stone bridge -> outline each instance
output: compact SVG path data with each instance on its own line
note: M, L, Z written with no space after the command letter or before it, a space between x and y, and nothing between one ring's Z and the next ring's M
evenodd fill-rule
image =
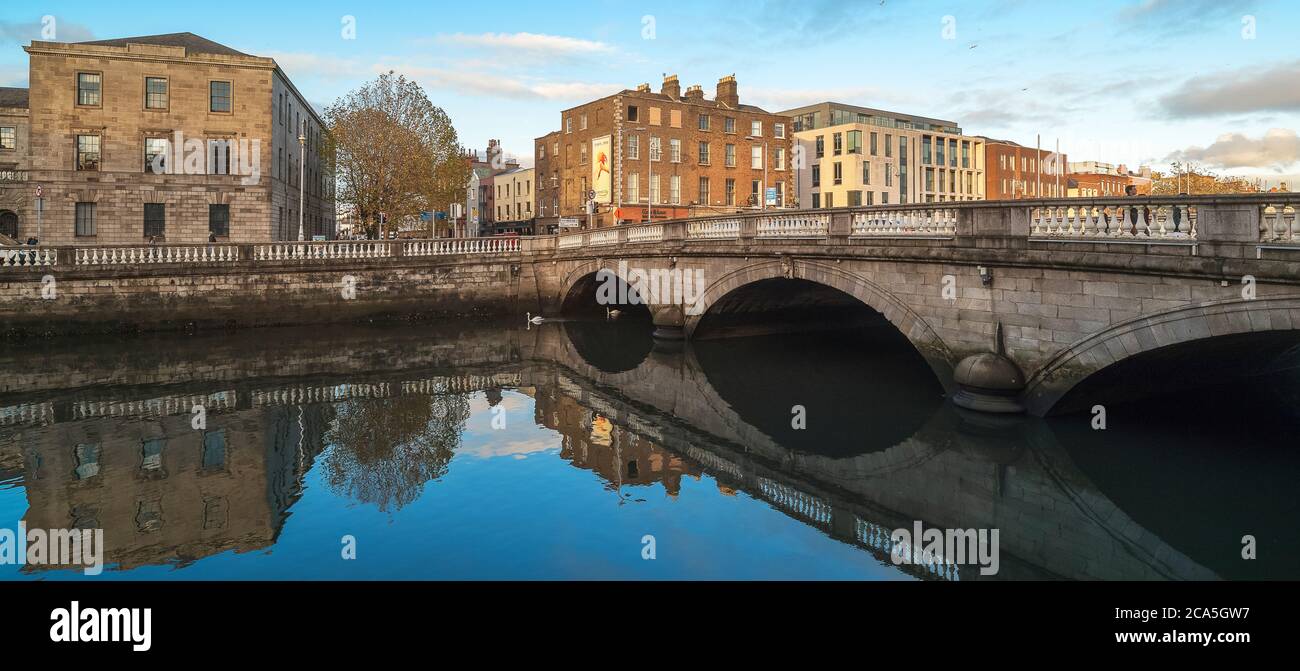
M112 248L46 248L0 251L0 313L10 330L58 331L63 324L131 323L149 329L201 324L250 325L334 321L427 311L556 314L638 306L601 304L602 269L620 278L643 301L658 335L667 339L705 337L720 324L761 322L765 315L779 313L807 322L857 309L888 321L921 352L945 387L1004 397L1038 415L1049 413L1079 384L1098 373L1152 357L1199 366L1211 356L1231 364L1201 368L1225 374L1269 371L1300 338L1300 197L1291 193L1224 196L943 203L808 211L774 211L583 231L534 238Z

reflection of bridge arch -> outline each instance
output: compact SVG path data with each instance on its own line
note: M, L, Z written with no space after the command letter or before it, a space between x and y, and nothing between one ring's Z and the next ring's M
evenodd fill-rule
M740 267L723 275L707 287L694 305L688 307L684 328L688 339L692 337L704 315L721 300L735 290L758 281L777 278L802 279L837 290L852 297L880 314L900 331L924 357L944 385L948 387L955 358L950 349L934 328L902 300L869 278L857 273L844 270L832 264L788 258L784 260L763 261Z
M1125 321L1080 340L1060 352L1040 368L1029 381L1024 397L1026 406L1032 414L1043 415L1051 411L1070 391L1093 375L1139 355L1172 346L1211 341L1228 336L1293 332L1300 344L1300 296L1281 296L1199 303Z

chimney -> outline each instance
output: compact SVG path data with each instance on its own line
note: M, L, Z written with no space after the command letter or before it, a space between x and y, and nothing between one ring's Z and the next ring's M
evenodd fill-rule
M739 105L737 81L734 74L720 79L717 85L716 101L731 108L737 108Z
M660 93L674 100L679 100L681 93L680 84L676 74L665 76Z
M639 92L648 93L651 91L650 87L648 83L643 83L638 85L636 90Z
M704 96L701 85L693 85L686 90L685 96L688 100L699 101L703 101Z

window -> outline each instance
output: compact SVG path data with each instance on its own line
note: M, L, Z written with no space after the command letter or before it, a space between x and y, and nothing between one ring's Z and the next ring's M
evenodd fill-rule
M588 127L588 121L586 113L580 115L580 123L579 130L586 130Z
M168 97L168 79L159 77L145 77L145 109L166 110L169 104Z
M85 480L97 476L100 470L101 445L97 444L78 444L74 451L76 466L74 471L77 480Z
M698 203L702 205L707 205L710 197L710 179L706 176L700 176L698 183Z
M751 122L751 131L750 135L754 137L761 137L763 133L762 128L762 122L757 120Z
M821 206L820 193L812 193L812 209L819 209Z
M698 142L698 162L702 165L708 165L710 162L710 146L708 142Z
M651 137L650 144L650 161L661 161L661 145L660 138L655 137Z
M670 112L670 127L677 128L682 128L682 111L677 109L672 109Z
M698 129L706 131L710 129L710 117L705 114L700 114L698 117Z
M892 186L892 177L893 177L891 164L886 163L884 172L885 182L886 187Z
M935 155L936 163L939 165L945 165L945 147L946 143L943 138L936 138L935 147L936 154Z
M785 139L785 125L782 123L774 123L774 137L781 139Z
M96 236L96 204L92 202L77 202L75 210L75 234L78 236Z
M232 94L231 83L227 81L212 81L210 84L210 112L217 113L232 113Z
M825 208L833 208L834 206L833 200L834 193L825 193Z
M735 167L736 163L735 144L727 144L725 147L725 165L728 167Z
M662 121L661 116L662 111L661 108L655 107L650 107L650 114L649 123L656 126L661 125Z
M588 162L588 158L587 143L580 144L580 164L585 164Z
M833 182L836 186L842 184L842 162L835 162L833 165Z
M870 142L870 154L875 157L878 153L878 134L875 132L871 132L869 140Z
M833 133L833 155L837 156L842 154L843 146L843 140L842 133Z
M211 234L221 237L229 237L229 204L209 204L209 230Z
M681 203L681 179L679 175L672 175L670 178L670 203L675 205Z
M870 178L870 163L867 161L863 161L862 166L862 182L864 185L868 185L871 183Z
M751 180L751 187L750 204L757 207L761 202L762 195L760 190L762 189L760 180Z
M639 136L633 135L629 135L627 143L628 160L635 160L639 159Z
M638 121L638 106L628 106L627 111L627 120L633 122Z
M731 206L735 206L735 181L732 177L725 180L725 204Z
M82 72L77 74L77 105L82 106L101 106L102 101L101 80L101 75L98 73L92 73Z
M962 168L969 168L969 155L970 143L966 141L962 141Z
M885 205L889 204L889 192L881 192L881 204Z
M165 232L165 205L161 203L144 203L144 227L143 234L146 238L163 236Z
M660 175L653 175L650 180L650 193L651 203L662 203L660 188Z
M675 163L681 163L681 145L680 140L675 138L670 140L670 162Z
M825 149L824 136L817 136L815 140L815 157L820 158L824 157Z
M639 172L632 172L628 174L627 183L627 199L633 203L639 202Z
M208 140L208 174L215 174L220 175L231 174L230 166L231 164L231 140Z
M145 139L145 148L143 172L157 174L165 174L167 170L169 147L169 141L165 138L151 137Z
M573 118L569 117L564 119L565 127L565 134L571 134L573 128L572 119Z
M814 164L812 167L811 177L812 183L812 187L816 188L820 186L820 175L821 171L820 169L820 165Z
M734 134L735 132L735 119L727 116L724 120L724 132Z
M141 469L147 471L159 471L162 467L162 453L165 439L157 438L142 441L141 453L142 457Z
M861 131L854 130L852 131L848 131L847 136L848 143L847 152L851 154L860 154L862 150Z
M15 127L0 127L0 150L12 150L16 149L16 131Z
M949 148L949 163L950 167L958 167L957 140L953 139L948 140Z
M546 147L544 143L542 144L537 144L538 158L544 160L546 157Z
M202 461L202 469L207 470L224 468L226 460L226 438L224 429L219 430L207 431L203 433Z
M779 147L776 149L775 164L774 170L785 170L785 147Z
M96 135L78 135L76 149L76 171L99 171L100 159L100 137Z
M931 164L931 148L932 142L930 136L922 136L922 164Z
M862 191L858 190L852 190L848 192L848 206L853 207L858 207L862 205Z
M885 134L885 157L892 157L892 134Z
M751 149L751 169L763 169L763 148L760 146L753 146Z

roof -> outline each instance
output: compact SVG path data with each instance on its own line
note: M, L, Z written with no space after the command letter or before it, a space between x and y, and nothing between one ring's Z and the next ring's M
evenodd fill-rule
M121 38L106 40L79 42L75 44L103 46L124 47L131 43L185 48L188 53L201 53L230 56L249 56L249 55L190 32L177 33Z
M833 101L825 101L778 112L783 116L795 116L822 109L835 109L846 110L869 115L892 118L912 122L917 122L940 126L959 127L959 124L955 121L922 116L842 103Z
M17 108L29 108L29 89L25 88L9 87L0 87L0 107Z

